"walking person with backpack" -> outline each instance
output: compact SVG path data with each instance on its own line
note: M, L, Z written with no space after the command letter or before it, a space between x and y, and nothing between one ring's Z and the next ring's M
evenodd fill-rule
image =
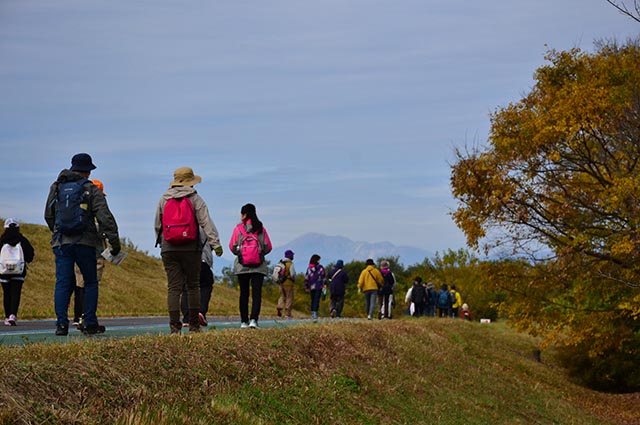
M171 334L180 334L182 326L180 319L181 307L181 295L184 287L187 287L187 298L190 332L200 332L200 321L199 316L201 304L200 293L200 279L203 245L208 245L219 258L223 253L217 229L211 218L206 203L193 187L202 181L202 177L195 175L191 167L180 167L173 172L174 179L161 197L157 207L154 225L157 237L156 246L160 245L162 262L167 275L169 324ZM199 228L204 234L205 243L201 243L199 236Z
M449 317L451 306L452 304L450 291L449 293L447 284L443 284L440 291L438 293L437 304L438 314L438 318Z
M423 283L422 278L418 276L414 279L410 299L414 306L414 311L412 315L416 317L420 317L423 316L425 309L427 296L426 289Z
M326 291L326 281L325 283L326 276L324 267L319 262L321 258L318 254L313 254L310 259L308 267L305 274L304 285L305 291L310 294L310 304L311 316L313 320L317 320L318 316L319 306L323 291Z
M452 283L450 292L451 296L451 303L450 316L453 318L457 318L459 314L459 308L461 307L462 303L461 297L459 292L456 291L456 285Z
M4 231L0 238L0 283L2 284L5 315L4 326L16 326L18 310L20 303L22 287L27 273L27 263L31 263L34 258L34 249L29 241L25 236L21 234L19 224L17 220L13 218L9 218L4 223Z
M364 292L365 300L365 307L368 320L372 320L377 304L377 291L383 286L384 280L382 275L376 267L373 259L367 259L365 263L366 267L361 271L358 281L359 292Z
M293 262L294 256L294 252L291 250L286 250L283 257L274 269L274 280L279 286L280 296L277 305L277 316L281 318L284 309L287 319L292 319L292 309L294 298L294 285L296 273Z
M84 280L81 272L77 264L74 266L75 284L73 292L74 299L73 318L72 326L76 327L80 330L82 330L84 326L82 317L84 312L85 307L84 296L85 298ZM101 254L107 248L106 241L100 237L99 240L98 245L96 245L96 258L97 268L96 273L98 284L100 283L105 266L106 260ZM105 196L103 183L100 180L94 179L90 181L100 189Z
M272 245L267 231L262 222L258 218L255 205L249 203L242 206L240 213L241 221L234 229L229 243L229 247L236 257L234 261L234 273L238 278L240 288L239 305L241 320L241 328L257 328L261 309L263 279L268 273L268 267L264 257L272 250ZM249 297L251 291L252 301L251 312L249 315Z
M74 289L74 264L78 265L83 277L85 288L84 326L82 331L86 336L104 332L106 328L98 323L97 310L99 292L97 274L96 247L102 238L106 238L111 246L111 254L115 256L120 252L121 248L117 224L109 208L104 195L100 189L88 179L95 166L90 155L86 153L80 153L73 156L70 169L62 170L55 182L51 185L45 208L44 218L52 234L52 246L55 257L56 271L56 281L54 295L54 302L56 317L56 335L61 336L67 335L69 326L68 309L71 294Z
M344 269L344 262L340 258L336 263L335 268L331 271L330 276L330 314L332 318L341 318L344 305L344 301L346 290L346 285L349 281L348 275Z
M380 262L381 273L383 277L384 283L379 292L379 310L381 319L392 319L392 312L394 301L394 293L396 286L396 280L394 275L390 269L390 263L385 260Z

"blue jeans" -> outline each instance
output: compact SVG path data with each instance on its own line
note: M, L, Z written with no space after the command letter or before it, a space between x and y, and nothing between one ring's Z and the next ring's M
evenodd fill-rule
M71 295L75 287L74 264L77 264L84 278L85 294L84 326L97 326L98 322L96 314L98 299L98 289L97 270L96 251L95 247L73 244L54 248L56 271L56 283L54 293L54 307L57 318L56 325L65 327L69 326L68 307Z
M318 312L319 308L320 300L322 293L322 288L318 289L310 290L310 298L311 304L310 306L311 312Z

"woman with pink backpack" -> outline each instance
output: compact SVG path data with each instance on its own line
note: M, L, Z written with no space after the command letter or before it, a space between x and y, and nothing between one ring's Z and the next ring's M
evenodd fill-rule
M263 278L269 273L265 257L272 249L272 244L263 223L258 219L255 205L248 203L241 208L241 222L234 228L229 245L230 250L236 255L234 263L234 273L238 278L240 288L239 305L241 320L241 328L257 328L261 306ZM252 296L252 306L250 316L248 306L250 289Z

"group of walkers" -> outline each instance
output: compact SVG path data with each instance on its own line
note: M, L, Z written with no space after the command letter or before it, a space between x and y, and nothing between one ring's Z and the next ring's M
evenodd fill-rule
M56 317L56 335L67 335L69 330L68 310L71 296L75 291L74 325L87 335L106 332L97 319L98 283L104 267L104 257L117 257L121 250L118 227L106 201L103 183L88 178L96 167L89 153L78 153L71 158L71 168L62 170L50 188L45 207L44 218L52 234L51 243L55 257L56 275L54 306ZM170 332L177 335L187 325L190 332L199 332L201 326L208 325L206 317L213 286L213 254L219 257L224 254L218 232L205 202L193 187L203 180L187 166L175 170L168 189L163 193L157 206L154 225L161 257L167 278L167 302ZM233 271L239 282L239 305L241 328L258 328L262 300L262 287L269 270L265 257L273 249L267 230L258 217L255 205L248 203L240 208L240 221L233 230L228 246L234 257ZM5 325L14 326L16 322L21 290L27 271L26 264L34 260L33 245L21 234L18 220L8 218L4 224L4 232L0 238L0 279L4 293ZM340 259L328 274L320 263L321 256L314 253L304 274L304 290L309 293L311 317L317 320L320 301L330 294L330 317L342 318L344 305L345 287L350 280ZM381 261L379 271L371 258L357 280L358 291L364 293L366 315L369 320L375 317L391 319L396 281L387 261ZM272 273L275 281L279 284L280 294L277 306L277 316L291 318L296 272L293 264L294 252L288 249ZM420 298L422 282L417 277L410 295L417 315L436 315L429 295ZM459 295L452 286L453 297L447 307L438 307L441 316L456 316L461 303ZM429 294L433 285L428 284L424 292Z
M431 282L427 283L423 281L421 277L415 277L413 284L408 290L405 297L405 304L409 305L408 310L411 315L417 317L433 317L446 318L444 317L456 318L461 317L467 320L472 320L471 313L468 304L462 302L460 293L456 289L456 285L452 284L450 290L447 284L443 284L439 290L435 290L435 285Z

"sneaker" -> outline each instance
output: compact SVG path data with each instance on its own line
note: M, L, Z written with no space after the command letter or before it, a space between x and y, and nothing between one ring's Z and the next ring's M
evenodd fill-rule
M198 313L199 321L201 326L208 326L208 323L205 316L201 313Z
M185 322L182 324L182 327L189 327L189 323Z
M312 319L316 320L318 317L317 312L312 312L312 316L311 314Z
M337 317L336 316L336 310L334 309L332 309L330 313L330 316L333 318Z
M277 315L278 317L282 317L282 310L281 308L277 308Z
M104 333L106 329L105 326L99 325L93 325L91 326L87 326L82 329L82 333L86 335L89 335L100 334Z
M11 326L10 321L9 323L9 318L5 318L4 323L5 326Z
M256 320L255 319L251 319L249 325L250 328L258 328L258 325Z
M16 326L16 321L17 319L15 315L13 314L12 313L9 317L9 320L10 326Z
M72 323L72 326L78 328L80 326L80 322L79 319L74 319Z
M368 315L367 319L370 320L372 320L372 316L370 315Z
M245 329L249 327L249 324L245 322L242 322L240 327L241 329Z
M68 326L57 325L56 328L55 335L58 336L64 336L68 335Z

